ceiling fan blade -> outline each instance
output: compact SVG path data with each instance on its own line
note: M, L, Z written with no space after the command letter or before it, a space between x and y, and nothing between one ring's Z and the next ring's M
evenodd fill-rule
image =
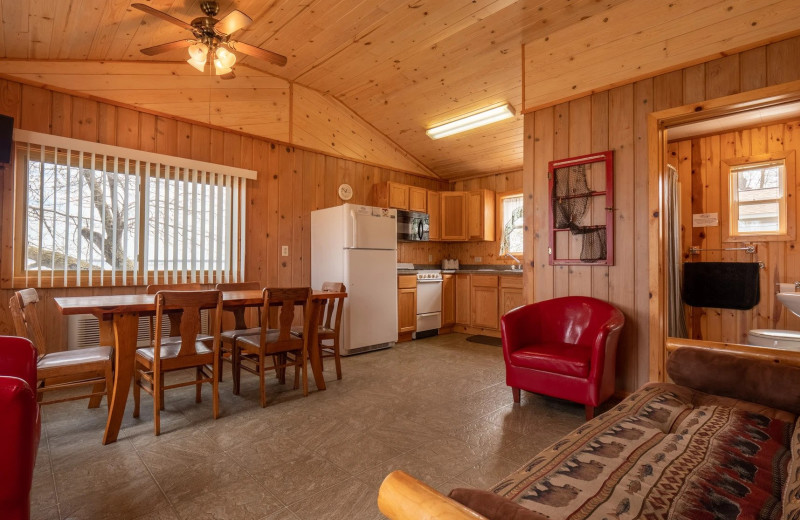
M230 72L220 76L221 79L226 80L230 79L234 79L236 76L233 70Z
M244 54L258 58L283 67L287 62L287 58L279 54L269 51L241 42L232 40L227 43L231 48Z
M238 10L234 10L216 23L214 26L214 30L218 33L226 35L229 35L240 29L244 28L250 25L253 21L249 16Z
M193 40L180 40L172 42L145 48L140 50L144 55L152 56L176 49L187 48L193 44Z
M135 3L130 6L144 12L160 18L164 20L187 30L193 31L193 27L189 24L185 22L163 12L155 9L147 5L139 3Z

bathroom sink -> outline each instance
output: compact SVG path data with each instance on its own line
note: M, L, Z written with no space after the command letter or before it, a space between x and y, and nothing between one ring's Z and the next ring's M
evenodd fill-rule
M777 294L777 298L783 305L793 313L798 316L800 316L800 292L782 292Z

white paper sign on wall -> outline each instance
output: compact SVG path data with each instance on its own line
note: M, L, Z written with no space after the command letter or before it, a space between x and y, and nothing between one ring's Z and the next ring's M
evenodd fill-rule
M718 213L702 213L698 214L693 214L692 219L693 227L710 227L719 225L718 217Z

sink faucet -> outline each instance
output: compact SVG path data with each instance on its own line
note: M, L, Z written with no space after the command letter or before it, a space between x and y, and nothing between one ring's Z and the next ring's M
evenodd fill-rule
M505 256L509 257L512 259L516 262L516 265L512 265L511 269L514 270L518 269L522 270L522 262L515 256L509 252L504 255ZM795 283L800 285L800 282Z

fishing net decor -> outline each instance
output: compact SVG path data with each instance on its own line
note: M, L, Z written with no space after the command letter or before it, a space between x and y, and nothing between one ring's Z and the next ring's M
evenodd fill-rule
M590 225L586 226L582 225L586 215L590 200L594 193L588 185L586 172L587 164L581 164L553 169L553 186L551 195L554 227L558 229L569 229L571 234L582 236L582 243L580 260L584 262L595 262L607 259L606 236L605 226Z

